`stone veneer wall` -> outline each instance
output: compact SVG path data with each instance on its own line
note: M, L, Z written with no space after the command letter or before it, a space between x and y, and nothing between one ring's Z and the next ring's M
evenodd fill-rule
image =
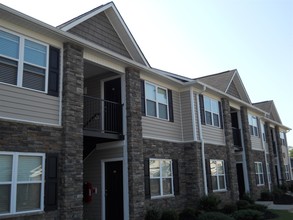
M268 154L270 171L271 176L272 186L273 187L277 186L277 180L275 172L275 164L274 155L272 139L270 128L270 124L267 122L265 122L265 129L266 139L268 146L269 156Z
M284 159L282 149L282 145L280 137L280 130L279 126L277 126L275 127L276 135L276 145L278 153L279 162L280 168L281 182L284 183L286 182L285 172Z

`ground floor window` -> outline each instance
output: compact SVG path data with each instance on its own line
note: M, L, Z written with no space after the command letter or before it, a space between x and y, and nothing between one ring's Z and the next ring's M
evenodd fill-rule
M4 152L0 152L0 193L1 197L0 204L0 216L4 215L24 213L38 211L42 211L44 207L44 200L43 202L44 194L44 172L45 154L37 153Z
M264 185L264 176L262 162L257 162L253 163L255 164L255 170L256 184L259 185Z
M226 183L225 171L225 167L224 160L213 160L215 159L211 160L210 161L211 177L212 181L212 185L213 191L220 191L227 190Z

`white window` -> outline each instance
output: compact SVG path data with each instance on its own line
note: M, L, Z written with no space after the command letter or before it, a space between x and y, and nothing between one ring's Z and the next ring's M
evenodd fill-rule
M0 152L0 193L1 197L0 204L0 216L5 215L17 214L30 212L41 211L43 210L44 186L44 169L45 155L37 153L29 153L7 152Z
M284 146L286 146L285 140L285 136L284 132L280 132L281 145L282 144Z
M48 65L48 45L38 42L34 41L23 36L17 35L0 29L0 82L15 85L21 87L29 88L35 90L47 92Z
M255 168L256 180L256 184L259 185L264 185L264 176L262 162L255 162L254 165L255 163Z
M218 101L205 96L204 95L204 100L205 118L206 124L218 127L220 127L220 120L219 107L219 103Z
M150 159L150 164L149 168L150 172L150 184L151 196L152 198L156 197L169 196L174 195L173 184L173 183L172 160L168 159Z
M249 123L250 130L250 134L253 136L258 136L258 129L257 120L256 116L248 115Z
M169 117L168 112L168 96L167 89L163 88L147 82L145 82L145 86L146 106L146 115L168 120Z
M286 180L290 180L289 167L289 166L287 163L285 166L285 176Z
M210 164L212 183L213 191L222 191L227 189L226 186L225 168L224 161L222 160L210 160Z
M265 125L263 124L261 124L261 129L262 133L263 141L266 142L266 138Z

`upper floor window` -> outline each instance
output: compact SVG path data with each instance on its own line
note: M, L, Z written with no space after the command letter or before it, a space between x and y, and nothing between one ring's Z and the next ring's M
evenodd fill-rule
M220 114L219 103L218 101L213 99L206 96L204 96L204 102L205 120L206 124L211 125L216 127L220 127Z
M210 160L210 167L211 171L212 185L213 191L222 191L227 189L226 184L226 178L224 160Z
M250 134L254 136L258 136L258 127L257 118L256 116L248 115L249 124L250 130Z
M255 167L256 183L258 185L264 185L264 176L262 162L255 162L254 165L255 163Z
M40 91L47 92L48 70L48 62L49 46L45 44L29 39L23 36L17 35L0 29L0 82L1 82Z
M280 132L280 134L281 144L285 146L286 144L285 140L285 136L284 132Z

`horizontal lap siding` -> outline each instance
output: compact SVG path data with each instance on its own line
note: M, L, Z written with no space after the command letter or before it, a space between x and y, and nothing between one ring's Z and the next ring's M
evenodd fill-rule
M216 144L223 145L225 144L224 131L223 129L212 126L202 125L203 138L205 142L210 143Z
M143 137L150 138L162 139L165 140L182 141L182 130L181 125L180 106L180 102L179 93L175 91L173 91L173 104L174 118L174 122L170 122L168 121L150 117L146 116L142 118Z
M190 97L190 92L188 91L186 91L181 93L181 105L182 123L183 135L184 141L192 141L193 139L193 132L192 117L192 113Z
M40 123L59 124L59 98L42 93L7 85L0 84L0 117L5 118L35 122Z

